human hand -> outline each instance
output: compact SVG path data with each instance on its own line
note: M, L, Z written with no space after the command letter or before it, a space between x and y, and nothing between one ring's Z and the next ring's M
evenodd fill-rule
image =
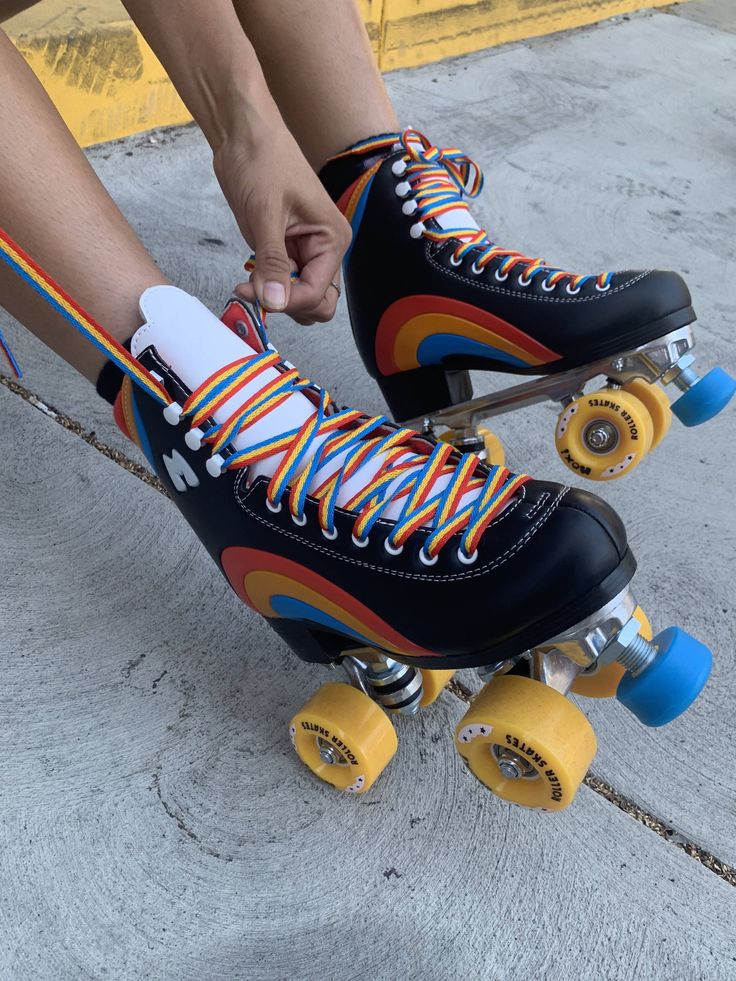
M215 151L214 166L216 175L245 239L256 254L256 264L249 282L236 286L236 293L246 300L258 300L265 310L285 312L301 324L329 321L334 315L339 292L330 285L338 278L342 258L351 241L350 226L334 204L281 120L247 139L229 138ZM292 270L297 270L298 279L291 279Z

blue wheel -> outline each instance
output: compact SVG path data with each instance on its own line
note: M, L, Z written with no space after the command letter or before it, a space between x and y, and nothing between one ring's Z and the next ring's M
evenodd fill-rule
M615 696L644 724L651 727L659 727L672 721L684 712L696 699L706 684L712 665L712 654L706 646L678 627L670 627L658 634L651 643L658 648L658 656L637 678L628 673L621 679Z
M715 367L672 404L672 411L685 426L692 427L699 425L713 418L724 409L736 392L736 381L722 367Z

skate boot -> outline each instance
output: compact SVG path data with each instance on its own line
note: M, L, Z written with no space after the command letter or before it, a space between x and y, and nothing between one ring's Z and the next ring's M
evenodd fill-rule
M145 322L132 339L130 353L103 331L9 240L0 238L0 254L126 373L115 414L123 431L139 445L174 501L242 601L258 611L302 660L345 665L349 684L326 684L293 718L290 734L299 757L320 777L343 791L361 793L370 787L396 751L396 733L384 709L409 715L435 698L456 667L480 666L490 680L457 729L457 747L474 773L501 797L529 806L560 810L570 803L596 751L595 736L585 716L565 696L580 678L597 687L615 683L616 695L647 725L662 725L683 711L704 685L711 662L707 649L674 627L648 642L629 587L636 566L621 521L607 504L585 492L515 474L380 418L335 406L325 391L304 378L270 346L259 313L234 300L220 321L197 300L174 287L158 286L144 292L139 305Z
M474 220L465 201L481 192L482 175L476 163L456 148L438 149L417 131L409 130L362 143L328 162L319 176L353 227L353 242L344 262L346 293L355 340L368 371L377 379L394 418L451 440L459 449L486 451L490 462L503 463L499 443L481 423L498 414L548 399L563 405L555 433L556 450L569 469L591 479L606 480L631 472L667 433L673 412L687 427L700 424L721 412L736 390L736 382L718 367L699 378L693 368L691 323L696 319L686 285L675 272L656 270L584 275L566 272L494 243ZM473 400L469 368L540 377ZM672 384L684 393L672 404L657 383ZM597 378L599 388L585 395L584 386Z

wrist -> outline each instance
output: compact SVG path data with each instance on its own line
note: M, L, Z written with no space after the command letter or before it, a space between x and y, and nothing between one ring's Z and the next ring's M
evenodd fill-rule
M282 123L278 110L260 71L230 81L223 87L215 88L204 78L200 79L201 107L197 120L214 154L218 153L226 143L253 144L262 132Z

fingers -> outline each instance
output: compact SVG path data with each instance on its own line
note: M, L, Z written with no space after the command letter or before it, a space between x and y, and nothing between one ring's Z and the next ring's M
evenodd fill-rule
M330 321L334 316L336 311L338 296L338 292L330 285L327 292L318 305L311 310L306 316L291 314L292 318L304 326L308 326L316 322L323 323Z
M257 261L250 280L254 295L266 311L280 312L287 310L291 296L291 273L292 263L286 249L285 238L285 219L264 212L253 221L253 229L254 243Z
M330 321L335 315L339 295L337 290L330 284L326 293L316 305L311 305L308 309L301 311L294 308L293 301L284 312L301 325L310 326L316 322L323 323ZM235 294L249 302L257 301L257 295L251 282L239 284L235 287ZM292 297L293 297L299 281L292 283Z

